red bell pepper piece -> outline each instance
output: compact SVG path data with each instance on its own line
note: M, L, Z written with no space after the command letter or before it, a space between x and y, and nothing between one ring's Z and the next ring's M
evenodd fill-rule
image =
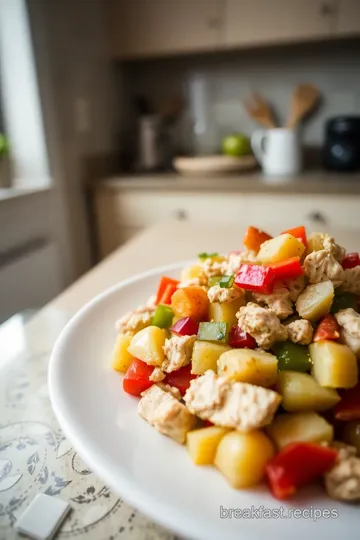
M307 247L307 239L306 230L304 226L299 226L282 232L281 234L290 234L296 238L301 242Z
M169 304L172 296L180 282L172 278L166 276L162 276L160 281L156 295L155 303L156 305L160 303L165 304Z
M166 287L164 292L159 301L159 304L169 305L171 304L171 300L173 295L177 289L178 288L177 285L173 284L168 284Z
M359 253L350 253L346 254L342 264L343 269L350 269L360 265L360 258Z
M191 373L191 364L189 364L176 371L167 374L163 382L175 387L180 391L181 395L184 395L186 391L190 385L190 381L199 376Z
M356 386L345 391L341 399L334 408L334 415L337 420L346 421L355 420L360 419L360 382Z
M274 271L276 280L283 280L292 279L297 277L303 275L303 269L300 262L300 257L295 257L289 258L279 262L268 265Z
M263 266L248 264L242 264L235 277L235 284L239 287L248 290L261 293L268 294L272 292L275 279L275 274L272 268Z
M265 474L270 490L274 497L281 500L288 498L295 493L298 488L308 484L319 477L334 465L337 457L337 450L314 443L300 442L290 444L285 447L272 459L267 463Z
M204 420L203 423L203 427L211 427L215 425L210 421L208 420Z
M176 333L176 334L181 336L192 335L197 335L199 327L199 324L189 317L185 317L185 318L180 319L177 321L175 323L171 328L171 332Z
M149 379L155 367L149 365L144 362L140 360L135 358L130 365L127 371L123 380L123 387L124 391L132 395L136 396L140 396L141 392L142 392L151 387L155 383Z
M229 335L229 345L234 348L244 348L253 349L257 347L257 344L255 340L251 335L247 333L237 326L232 326Z
M259 229L252 226L249 226L246 232L244 237L243 242L245 246L248 250L258 252L262 243L272 238L269 234Z
M336 320L332 314L327 314L321 321L315 333L313 340L314 342L324 340L337 340L340 336L340 331L339 333L340 328Z

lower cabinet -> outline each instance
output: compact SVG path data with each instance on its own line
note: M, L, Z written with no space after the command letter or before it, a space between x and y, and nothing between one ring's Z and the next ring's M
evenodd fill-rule
M343 241L349 249L360 249L359 196L351 196L304 194L299 195L289 194L244 193L234 192L193 192L112 190L99 188L95 194L95 209L99 257L103 258L145 228L160 222L173 220L232 225L239 229L239 249L242 244L242 236L245 228L250 224L255 225L275 234L282 230L301 224L307 226L310 231L325 231L345 237Z

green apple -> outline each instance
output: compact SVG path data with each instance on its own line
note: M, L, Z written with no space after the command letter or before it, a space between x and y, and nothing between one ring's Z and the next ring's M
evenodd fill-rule
M240 156L249 155L251 152L251 147L249 138L243 134L232 134L225 137L222 142L222 150L223 154L230 156Z
M5 155L9 153L9 143L7 139L4 135L0 133L0 156Z

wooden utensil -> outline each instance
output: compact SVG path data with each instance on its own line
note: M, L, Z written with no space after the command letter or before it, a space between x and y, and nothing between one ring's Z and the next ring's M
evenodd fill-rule
M318 102L320 96L320 92L315 86L308 84L304 84L296 87L292 97L292 102L291 106L290 115L285 127L291 129L295 127L299 124L302 119L315 107Z
M244 105L250 117L251 117L260 124L268 128L276 128L277 126L270 106L267 101L258 94L254 92L250 97L250 98L244 101Z

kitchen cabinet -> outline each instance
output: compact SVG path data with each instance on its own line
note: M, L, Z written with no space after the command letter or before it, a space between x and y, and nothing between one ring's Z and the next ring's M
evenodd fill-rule
M215 49L220 46L222 34L222 20L221 20L223 0L114 0L109 5L110 30L112 45L112 53L118 58L129 58L201 51Z
M287 42L325 37L329 37L334 30L336 18L336 7L335 0L250 0L225 0L225 13L224 30L226 45L231 46Z
M360 0L337 0L338 2L337 10L336 33L340 35L360 34Z
M349 195L297 194L295 198L293 194L247 193L236 192L194 191L190 192L180 191L123 190L103 189L99 188L95 195L95 212L97 224L97 235L99 256L103 258L141 230L158 222L173 220L213 224L231 224L239 230L239 248L242 241L243 230L251 223L274 234L299 224L304 224L312 231L342 231L358 239L360 226L358 220L360 196Z

